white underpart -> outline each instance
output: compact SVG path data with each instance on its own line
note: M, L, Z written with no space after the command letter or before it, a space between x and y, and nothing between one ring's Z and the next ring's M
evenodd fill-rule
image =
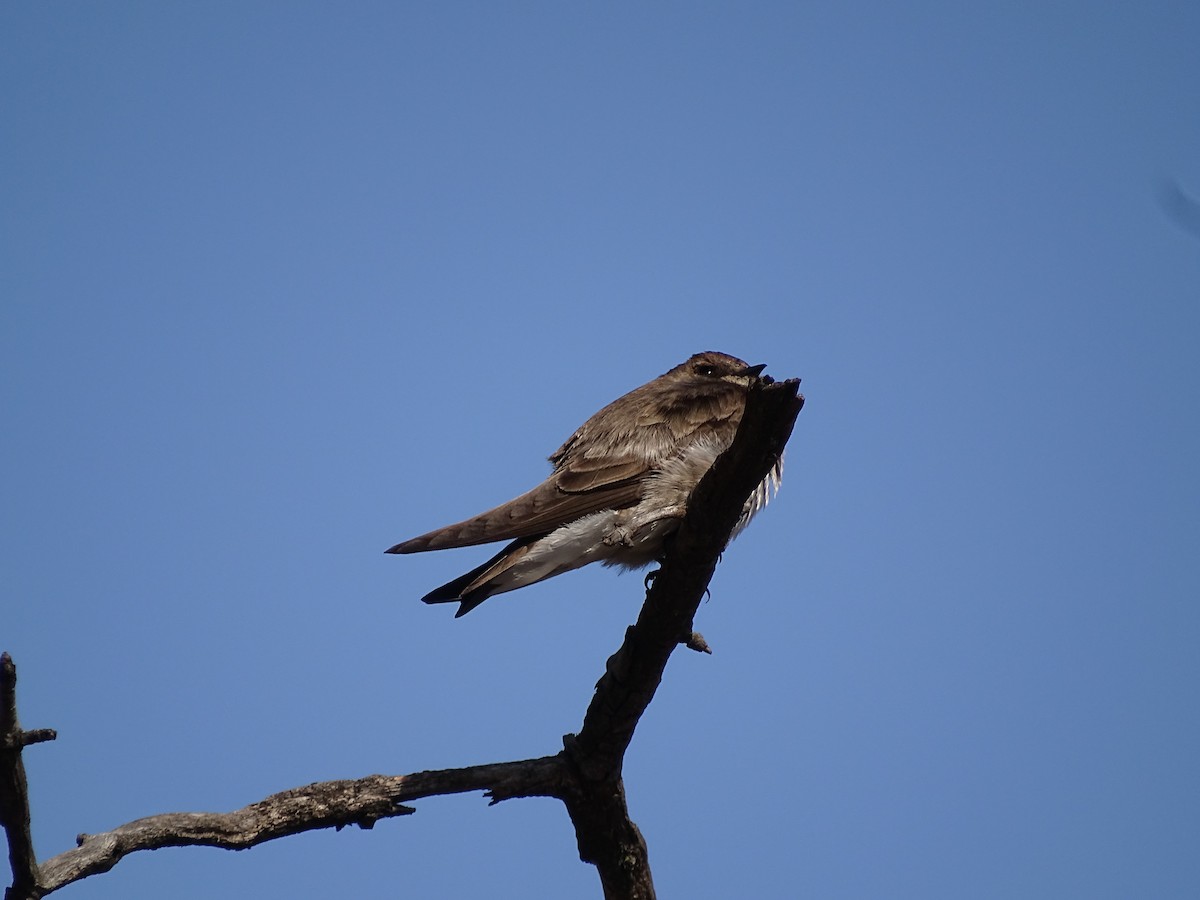
M642 501L634 507L596 512L562 526L530 545L519 561L490 581L493 594L512 590L594 562L634 569L643 567L661 556L664 539L674 531L686 511L690 492L726 447L716 442L696 443L684 453L667 461L648 483ZM747 499L730 538L736 537L779 490L782 474L781 458Z
M676 514L682 517L691 489L710 468L720 454L729 446L712 440L694 445L687 453L668 461L654 478L660 485L647 488L647 495L657 491L674 499L683 509ZM779 490L782 478L783 460L782 456L746 500L741 515L730 536L731 541L741 533L757 513L766 507Z
M531 545L519 561L493 579L494 593L512 590L594 562L637 568L652 562L661 548L662 540L670 529L660 527L664 522L653 523L632 535L627 543L619 520L627 517L630 510L604 510L586 516L560 527Z
M783 456L781 455L762 482L757 486L744 505L742 514L730 537L731 541L741 533L757 513L766 507L772 498L778 494L781 485L783 468Z

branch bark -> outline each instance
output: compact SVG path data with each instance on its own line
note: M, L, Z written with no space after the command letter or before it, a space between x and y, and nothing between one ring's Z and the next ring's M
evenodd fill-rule
M773 384L767 379L751 388L736 438L695 489L685 515L650 586L637 622L628 628L620 649L609 659L577 735L564 736L564 749L556 755L505 763L319 783L282 792L230 813L167 813L137 820L100 834L79 836L77 846L38 865L31 841L28 793L21 753L24 746L55 737L53 730L22 731L16 718L16 669L7 653L0 657L0 818L7 835L13 880L4 900L35 900L77 880L109 870L129 853L165 847L201 845L238 850L303 831L352 825L370 829L380 819L414 813L404 802L432 796L483 790L493 804L516 797L545 796L563 800L575 828L580 859L597 867L606 900L655 900L645 840L628 815L622 772L624 757L639 720L656 692L671 653L680 644L708 652L703 638L691 631L696 611L746 500L780 458L803 402L796 380Z
M558 756L537 759L424 772L396 776L374 775L359 779L317 783L275 794L232 813L168 813L136 820L102 834L78 836L78 847L53 857L41 867L40 889L43 895L75 881L110 870L125 856L136 851L178 846L207 846L228 849L245 849L267 841L307 831L356 825L367 830L381 819L415 813L415 809L402 803L430 796L482 791L490 795L493 803L520 796L559 796L566 771Z
M0 654L0 820L6 833L13 883L5 894L5 900L21 897L38 897L39 872L32 841L27 781L21 754L23 748L31 744L56 738L53 730L22 731L18 720L16 702L16 669L9 653Z

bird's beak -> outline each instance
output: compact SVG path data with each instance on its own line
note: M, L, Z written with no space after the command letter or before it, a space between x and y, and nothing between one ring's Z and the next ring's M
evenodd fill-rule
M744 376L757 377L765 369L767 364L757 364L759 365L748 366L736 374L740 376Z

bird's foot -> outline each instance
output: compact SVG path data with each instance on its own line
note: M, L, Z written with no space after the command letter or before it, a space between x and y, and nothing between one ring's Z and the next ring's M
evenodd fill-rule
M610 530L603 538L603 543L608 546L616 546L618 545L626 547L632 546L632 539L636 529L627 525L617 525Z

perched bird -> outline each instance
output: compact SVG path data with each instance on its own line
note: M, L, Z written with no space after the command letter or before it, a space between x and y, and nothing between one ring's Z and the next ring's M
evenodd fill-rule
M554 472L533 490L480 515L399 543L386 552L401 554L511 540L507 546L485 563L425 595L425 603L460 602L456 617L469 612L490 596L519 588L594 562L636 569L661 557L665 538L674 531L686 510L690 494L718 456L730 445L742 418L749 386L758 379L765 365L750 365L732 356L712 351L699 353L659 377L617 399L588 419L549 459ZM781 482L782 459L747 500L734 536L764 507Z

